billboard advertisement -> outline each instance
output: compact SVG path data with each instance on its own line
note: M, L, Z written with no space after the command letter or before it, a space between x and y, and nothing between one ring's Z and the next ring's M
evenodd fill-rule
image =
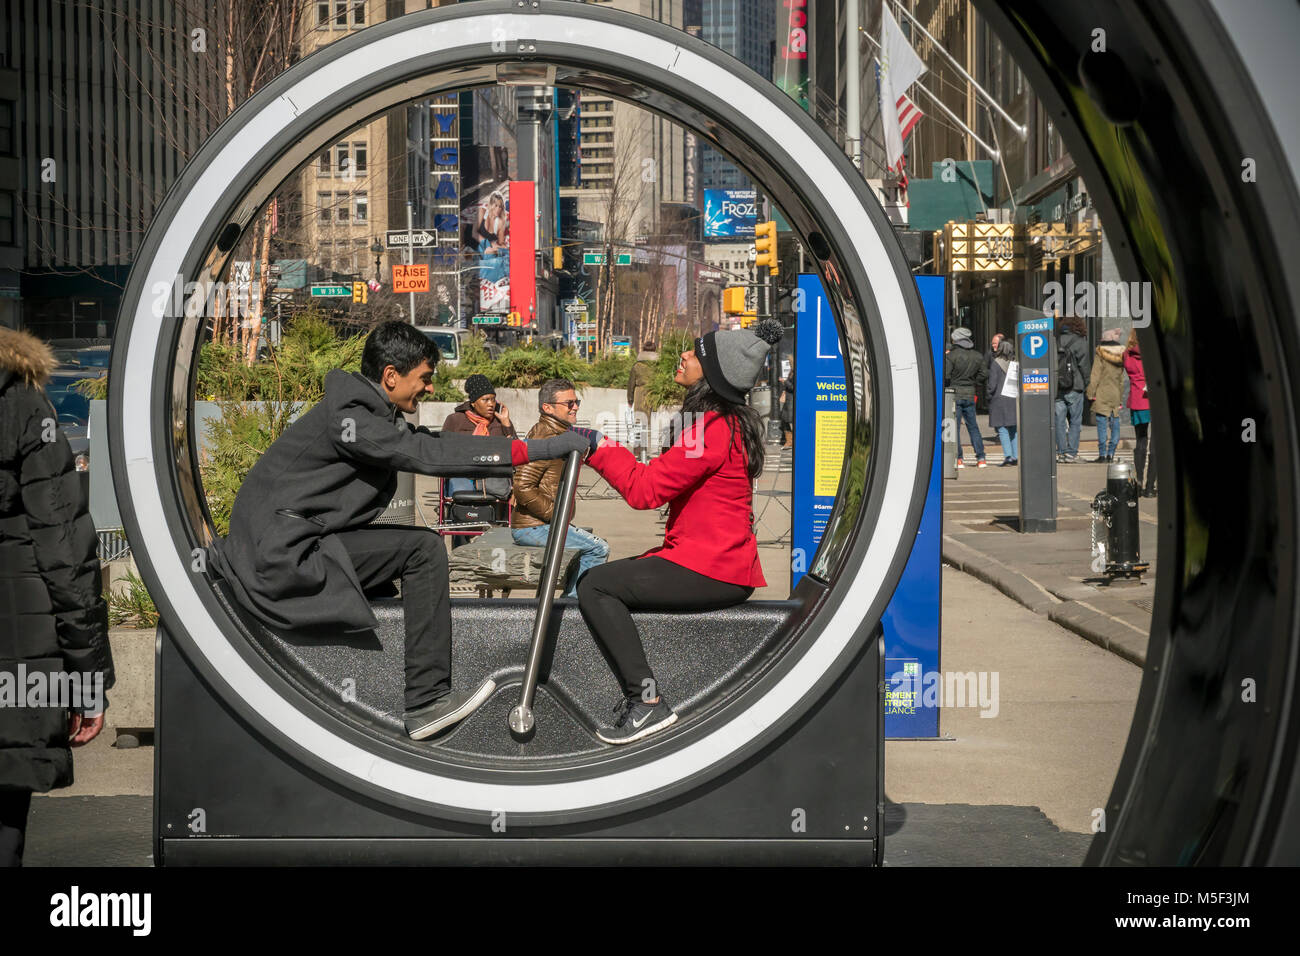
M469 264L475 266L478 294L478 311L486 313L505 313L509 311L510 297L510 184L508 180L489 180L464 193L462 210L463 242Z
M774 69L774 80L777 86L798 102L803 109L808 110L809 64L808 57L809 35L809 14L807 0L777 0L777 16L778 49Z
M704 220L704 239L754 238L757 219L756 190L752 188L744 189L723 188L704 190L705 199Z
M458 155L459 164L461 273L464 284L464 302L456 289L454 296L459 312L505 315L510 309L510 182L517 177L514 126L507 121L515 115L515 92L510 87L475 90L470 98L472 121L464 123L472 132L470 144L462 142ZM469 318L469 314L461 314L462 322Z

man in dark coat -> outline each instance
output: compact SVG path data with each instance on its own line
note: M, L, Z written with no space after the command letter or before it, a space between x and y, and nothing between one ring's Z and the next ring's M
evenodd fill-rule
M21 865L30 795L73 783L71 748L90 742L104 726L105 691L114 685L114 671L108 639L107 608L102 593L96 534L89 512L86 489L43 387L56 363L50 348L28 333L0 328L0 866Z
M974 351L972 335L969 329L960 327L953 330L951 337L952 347L944 357L944 387L952 387L955 392L955 409L957 440L957 467L964 467L961 448L960 428L964 420L977 461L977 467L986 467L984 446L977 422L975 398L977 391L984 391L987 386L988 368L981 355Z
M378 625L365 594L401 576L406 638L405 726L412 739L422 739L468 716L490 696L496 685L490 680L472 691L451 689L451 634L447 554L440 537L426 528L370 526L394 496L398 470L433 475L511 476L512 465L588 451L588 438L571 434L536 442L429 432L405 422L401 412L414 413L419 396L428 391L440 353L430 339L403 322L388 322L375 329L365 343L360 374L335 370L326 375L324 398L289 427L253 467L235 497L228 538L216 540L211 548L213 569L226 579L237 600L264 623L279 629L366 631Z
M1085 390L1091 377L1091 351L1088 345L1086 324L1081 317L1057 318L1058 377L1055 404L1055 425L1057 462L1074 463L1078 461L1078 446L1083 415ZM1058 367L1068 363L1072 371L1068 381L1061 374Z

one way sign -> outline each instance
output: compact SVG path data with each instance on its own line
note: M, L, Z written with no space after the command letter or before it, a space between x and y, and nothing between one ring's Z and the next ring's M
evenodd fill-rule
M386 231L386 243L389 248L396 247L406 248L408 244L412 247L426 247L432 245L436 240L437 236L426 231L414 231L410 233L403 231Z

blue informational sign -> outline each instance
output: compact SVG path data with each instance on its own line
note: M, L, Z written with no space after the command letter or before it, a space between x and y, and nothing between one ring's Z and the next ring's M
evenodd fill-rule
M846 379L836 322L820 280L816 275L799 275L795 300L796 316L794 455L792 526L792 588L803 575L816 552L835 501L842 470L848 416Z
M756 190L752 189L705 189L704 222L704 239L731 238L754 238L757 219Z
M796 338L792 555L792 587L802 577L818 547L839 487L848 422L846 380L836 324L819 277L800 275L796 300ZM904 574L884 614L886 693L885 734L889 738L938 736L943 681L939 671L940 632L942 493L939 415L935 417L935 453L920 528ZM944 297L943 276L917 276L916 281L929 328L934 368L942 369L944 336L943 309ZM936 408L942 408L942 376L936 375Z

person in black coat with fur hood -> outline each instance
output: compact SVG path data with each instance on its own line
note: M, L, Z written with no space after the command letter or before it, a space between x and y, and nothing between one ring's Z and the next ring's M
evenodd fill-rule
M66 438L57 427L57 416L43 388L57 362L48 346L28 333L0 328L0 867L21 865L31 793L69 786L73 781L71 748L90 742L104 726L105 691L114 684L106 602L103 598L95 532L85 490Z

